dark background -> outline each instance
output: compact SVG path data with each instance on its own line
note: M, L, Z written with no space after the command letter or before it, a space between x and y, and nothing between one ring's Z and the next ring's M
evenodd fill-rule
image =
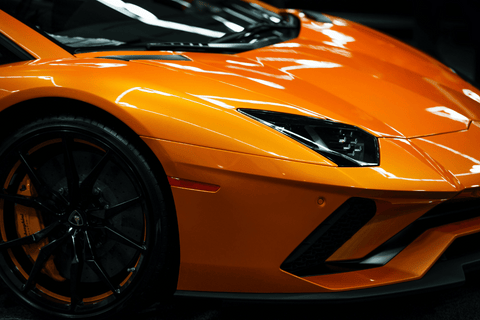
M418 48L465 75L468 79L480 82L480 63L475 63L480 60L480 0L414 0L364 1L340 0L266 0L265 2L284 8L298 8L314 10L334 15L363 24L393 36Z
M369 1L333 0L265 0L280 7L310 9L334 15L363 24L393 36L424 51L465 75L468 79L480 81L480 35L480 0L458 0L454 1L438 0L395 0L374 2ZM238 320L242 319L256 320L265 319L286 320L294 319L298 320L381 319L397 320L480 319L480 273L467 274L467 281L463 286L399 297L392 297L379 300L331 304L297 304L192 300L176 298L166 305L153 307L136 315L127 315L127 319L150 320ZM0 319L21 320L38 318L20 307L0 287ZM470 245L480 245L476 242Z

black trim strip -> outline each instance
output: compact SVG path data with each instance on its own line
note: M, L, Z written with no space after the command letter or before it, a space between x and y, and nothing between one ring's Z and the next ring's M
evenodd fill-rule
M27 52L22 48L10 39L1 33L0 34L0 45L7 49L10 52L18 58L18 59L19 60L15 62L24 61L35 60L36 58Z
M179 61L191 61L191 59L181 55L114 55L110 56L102 56L97 58L108 59L113 59L126 61L137 60L158 60Z

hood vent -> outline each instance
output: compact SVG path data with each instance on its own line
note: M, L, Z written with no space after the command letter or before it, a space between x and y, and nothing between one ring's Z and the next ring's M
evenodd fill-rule
M113 59L126 61L137 60L150 60L183 61L191 61L190 59L184 56L180 55L115 55L111 56L102 56L97 58L109 59Z

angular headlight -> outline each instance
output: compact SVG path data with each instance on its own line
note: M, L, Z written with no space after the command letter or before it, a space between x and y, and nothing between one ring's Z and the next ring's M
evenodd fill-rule
M250 109L236 109L240 112L264 124L301 143L322 155L338 165L344 167L371 166L375 166L379 165L379 151L377 138L369 133L357 127L327 120L310 117L270 111Z

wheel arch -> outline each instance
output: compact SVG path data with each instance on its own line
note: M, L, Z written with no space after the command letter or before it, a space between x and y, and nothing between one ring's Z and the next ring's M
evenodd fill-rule
M162 191L167 209L172 215L167 228L169 235L177 244L176 248L168 248L169 268L176 268L177 272L177 277L170 279L161 279L164 286L167 286L172 291L176 290L179 266L180 261L178 225L174 200L164 167L158 158L150 148L131 127L114 115L92 104L74 99L61 97L41 97L23 101L16 104L12 105L0 112L0 137L5 137L9 131L13 128L24 125L41 117L52 115L59 115L63 114L78 117L87 117L102 122L128 140L135 143L136 146L149 163ZM68 108L64 107L68 102Z

